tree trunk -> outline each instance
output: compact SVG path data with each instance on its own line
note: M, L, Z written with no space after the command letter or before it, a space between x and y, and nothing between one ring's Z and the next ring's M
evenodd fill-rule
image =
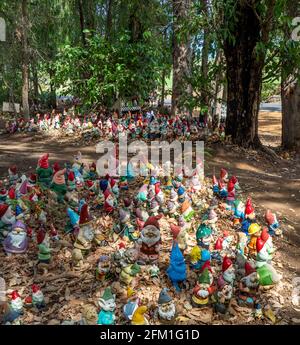
M299 76L299 70L289 53L283 58L282 67L281 98L282 104L282 147L285 149L297 148L297 152L300 148L300 85L298 80ZM287 7L286 12L289 17L293 18L298 6L297 1L291 0L287 2ZM284 28L286 41L288 41L290 37L290 29L288 25Z
M161 97L161 101L160 101L162 108L164 105L165 95L165 91L166 77L166 73L165 69L163 69L162 74L162 86Z
M221 70L219 70L216 76L215 83L215 91L213 101L213 105L214 107L212 113L212 128L214 132L219 126L220 122L220 117L222 105L222 101L219 100L223 98L224 90L224 88L222 84L222 80L223 76ZM216 62L217 65L220 65L222 62L222 53L220 49L219 49L217 53Z
M300 87L299 83L296 78L295 80L283 80L281 89L282 109L282 146L286 149L291 149L296 147L298 151L300 147Z
M186 82L186 78L189 76L190 72L191 53L190 44L190 38L188 33L184 38L179 38L180 27L185 19L186 21L190 8L191 4L191 0L173 0L173 53L172 51L173 59L173 75L172 98L172 107L171 112L173 117L177 113L180 107L181 96L185 93L191 94L191 86Z
M246 147L260 147L260 141L258 135L258 117L260 102L263 69L265 61L265 53L262 51L257 51L257 43L267 43L269 38L269 34L271 27L271 22L275 1L270 0L268 11L268 19L263 24L261 19L259 19L258 7L254 10L249 4L243 1L238 1L235 14L235 30L233 33L234 37L227 38L224 43L224 51L227 64L227 68L226 72L228 85L227 92L227 106L226 129L226 135L231 136L233 143Z
M25 119L29 119L29 56L28 39L28 35L27 31L28 29L28 25L27 0L22 0L22 31L21 29L22 35L22 106L23 114Z
M113 0L108 0L107 7L106 27L106 39L109 40L111 36L112 30L112 14Z
M57 106L56 101L56 91L55 86L53 80L54 75L54 71L51 69L49 70L50 84L50 104L49 104L52 109L56 109Z
M34 98L36 102L38 99L39 92L38 79L38 73L36 65L36 64L35 60L34 63L32 65L32 72L33 86Z
M85 27L84 22L84 18L83 7L82 0L77 0L78 10L79 11L80 25L81 33L82 43L85 47L86 43L86 39L84 31Z
M207 81L208 77L208 68L209 48L210 45L209 40L209 31L207 26L205 25L203 32L203 42L202 53L201 72L203 79L203 80ZM208 18L209 15L208 10L208 0L203 0L203 11L204 15ZM209 97L207 92L204 91L202 94L202 100L203 104L208 106L209 101ZM206 88L207 87L203 88L206 89Z

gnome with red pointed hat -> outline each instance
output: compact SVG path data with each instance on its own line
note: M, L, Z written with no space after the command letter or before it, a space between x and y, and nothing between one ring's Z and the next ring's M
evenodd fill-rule
M9 181L10 185L15 185L18 180L19 176L18 177L17 169L16 165L11 165L13 166L10 166L8 170L9 176Z
M32 290L32 302L33 306L40 310L41 309L45 308L45 301L43 293L40 288L37 284L33 284L31 288Z
M248 197L245 206L244 219L242 222L241 231L247 234L248 234L248 230L251 225L251 224L256 223L256 216L254 208L252 204L252 201L250 197Z
M278 236L282 234L281 228L280 230L279 227L279 223L277 219L276 214L271 212L270 210L267 210L265 214L265 219L267 223L269 229L269 233L272 237L274 234Z
M57 195L57 198L58 202L63 202L65 194L67 193L67 188L65 178L66 168L59 170L54 174L52 181L51 188Z
M52 179L53 171L51 167L50 168L49 163L48 158L49 160L49 154L47 153L45 154L43 154L38 161L38 165L36 169L37 177L37 181L44 187L49 187L51 183Z
M255 304L257 297L259 286L259 280L258 275L254 267L248 262L246 262L245 265L245 276L241 279L239 283L238 300L238 304L241 306L252 308L256 305Z
M91 248L93 239L94 239L94 230L92 226L92 220L89 214L89 211L88 206L85 202L81 208L80 212L79 227L80 227L78 235L74 244L74 247L83 251L83 253L87 252Z
M16 220L12 207L7 204L0 204L0 240L7 236L9 229L10 231L12 226L16 221Z
M51 259L51 252L49 235L48 235L43 227L41 227L38 232L37 235L37 242L39 251L38 256L39 263L49 264Z
M73 170L70 170L67 177L68 178L67 183L67 189L71 192L75 190L76 188L75 175Z
M179 226L172 223L170 225L170 230L173 237L173 240L178 242L178 245L183 254L187 247L187 236L186 231Z

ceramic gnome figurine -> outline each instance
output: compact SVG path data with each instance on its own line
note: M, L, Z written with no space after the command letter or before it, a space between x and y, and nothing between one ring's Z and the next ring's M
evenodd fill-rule
M58 202L62 202L66 193L67 193L67 187L65 179L66 168L61 170L57 171L54 175L52 180L51 189L56 193Z
M202 223L198 228L196 234L197 243L200 247L205 249L209 249L210 244L213 238L212 235L212 230L209 226L204 223Z
M262 266L257 268L256 270L259 278L259 284L264 287L271 287L276 284L281 280L282 276L276 272L276 271L273 266L267 263Z
M80 214L79 227L80 227L78 235L74 244L74 247L81 250L84 253L90 250L94 236L94 231L91 224L91 219L89 213L88 206L86 203L81 207Z
M144 314L147 312L148 308L145 306L139 306L135 311L133 315L131 324L134 325L148 325L149 323Z
M194 289L193 290L192 301L191 301L193 306L197 308L200 308L208 306L211 302L210 298L214 291L213 285L213 278L211 273L208 268L207 266L202 272L199 277L196 285Z
M185 199L181 206L181 210L182 214L183 217L186 222L190 222L192 219L195 213L195 212L191 206L191 205L188 199Z
M39 263L49 264L51 259L51 254L50 241L49 236L43 228L42 228L38 231L37 236L37 240L39 253L38 254L38 259Z
M97 264L96 273L96 278L97 280L102 282L106 280L107 279L110 272L111 266L111 260L110 256L106 255L102 255L99 259Z
M176 307L174 301L170 296L168 293L168 289L167 288L163 288L160 293L159 295L157 312L158 318L162 324L173 324L176 317Z
M226 283L224 279L220 280L220 278L217 283L217 286L218 290L216 294L216 302L214 305L214 310L219 313L222 314L226 314L228 310L230 302L233 296L233 285L229 284Z
M25 224L20 221L18 221L12 226L12 230L5 239L3 243L3 246L6 253L17 254L21 254L26 252L28 247L28 240L27 235L26 228Z
M259 278L255 268L253 268L249 262L245 262L245 273L244 277L240 280L238 288L238 304L245 307L254 308L258 292L259 286Z
M159 257L159 253L161 241L160 228L158 221L160 219L160 215L156 217L151 215L145 223L140 235L140 239L138 240L139 256L138 263L143 264L152 264L157 262Z
M111 288L106 288L102 296L99 300L99 305L101 309L100 313L98 315L98 319L97 324L100 325L114 325L115 323L115 307L116 309L115 295L111 293Z
M47 153L43 155L42 155L38 161L38 165L36 170L37 176L37 181L44 187L49 187L52 179L53 171L51 167L50 168L48 160L49 158L49 154Z
M17 290L15 290L11 293L10 310L10 322L14 321L16 319L23 314L23 302Z
M123 268L122 268L120 276L120 281L126 285L136 285L134 282L134 278L140 273L141 269L139 265L137 263L133 263L133 264L127 266Z
M11 185L15 185L18 180L19 176L18 177L17 169L16 165L11 165L13 166L10 166L8 170L9 176L9 184Z
M218 284L219 286L223 286L225 284L229 284L233 286L235 278L235 270L232 262L226 255L223 260L222 267L222 273L219 278L218 280Z
M166 272L169 278L176 290L176 292L180 292L181 290L179 286L180 283L184 283L186 281L187 275L187 271L184 257L182 253L179 248L178 243L174 240L173 244L170 257L170 263L168 268Z
M271 236L275 234L276 235L281 235L282 231L279 228L279 224L277 219L276 214L273 213L269 210L267 210L265 215L265 219L268 225L269 231L269 233Z
M43 293L38 285L34 284L33 284L31 288L32 288L32 305L38 309L40 310L41 309L45 308L45 301Z
M260 237L261 233L261 227L256 223L252 223L249 227L248 232L250 239L249 244L248 242L249 255L251 255L254 257L256 257L257 252L256 245L257 239Z
M251 224L256 223L256 216L254 208L250 197L249 196L246 202L244 215L244 219L242 222L241 231L245 232L248 236L248 230Z
M179 226L172 223L170 225L170 229L173 236L173 240L177 240L180 250L184 253L187 247L187 236L186 231L181 229Z
M123 313L126 320L127 321L131 321L136 310L139 306L140 300L138 296L137 295L136 291L135 291L130 287L128 287L127 292L127 302L123 307Z
M266 264L271 264L273 251L273 247L270 241L271 237L266 233L262 233L261 237L258 238L256 242L256 249L257 253L256 258L256 267L260 267Z
M12 210L12 207L6 204L0 204L0 239L7 236L9 230L11 230L12 225L15 224L16 220L14 213Z

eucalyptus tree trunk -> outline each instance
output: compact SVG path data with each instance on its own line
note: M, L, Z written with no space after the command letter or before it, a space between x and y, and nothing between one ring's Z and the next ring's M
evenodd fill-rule
M201 62L201 72L203 79L203 80L207 81L208 77L208 71L209 51L209 45L210 47L209 38L209 31L207 26L205 26L203 30L203 42ZM209 101L209 97L207 91L206 92L207 87L205 87L203 92L202 93L202 101L204 104L208 106ZM208 9L208 0L203 0L203 11L204 15L208 18L209 14Z
M77 0L77 4L79 13L80 24L81 34L82 43L85 47L86 43L86 39L84 31L85 28L84 19L83 5L82 0Z
M238 0L236 5L233 37L227 37L224 41L224 51L227 64L227 70L226 72L228 85L227 92L227 106L226 129L226 135L231 136L233 143L246 147L260 147L261 145L258 135L258 116L261 97L262 75L265 62L265 51L257 49L259 43L265 44L268 42L274 10L276 0L271 0L267 1L268 7L267 18L263 19L260 17L258 0L252 1L252 5L242 0ZM232 23L227 23L227 26L232 26Z
M171 112L173 117L178 111L180 106L180 102L181 98L184 94L191 94L192 90L188 82L186 82L186 78L190 75L191 55L190 42L190 34L185 34L183 38L179 36L180 32L180 28L183 22L187 20L191 6L191 0L173 0L173 49L172 53L173 57L173 75L172 98L172 107Z
M112 16L113 0L108 0L107 3L107 8L106 25L106 39L109 40L111 36L112 30Z
M25 119L29 119L29 58L28 35L28 25L29 27L28 18L28 0L22 0L22 12L21 10L22 16L21 28L22 58L22 108L23 114Z

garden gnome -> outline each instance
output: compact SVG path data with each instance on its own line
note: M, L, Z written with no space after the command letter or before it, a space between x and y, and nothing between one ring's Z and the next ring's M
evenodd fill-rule
M194 307L201 308L206 306L211 303L210 302L210 296L213 294L214 290L212 284L212 277L210 276L209 269L206 267L199 276L198 281L194 289L193 290L192 300L192 304Z
M17 290L14 290L11 294L11 299L10 306L13 312L17 314L19 316L23 314L23 302L20 295L19 294Z
M37 181L44 187L49 187L52 179L53 171L51 167L49 165L49 160L48 162L49 156L49 154L47 153L43 155L42 155L38 161L38 165L36 170L37 176Z
M240 280L239 285L238 298L238 302L240 306L244 306L252 308L254 307L256 299L258 293L259 283L259 278L255 268L253 268L249 262L245 262L245 273L244 277Z
M213 189L213 193L215 194L219 194L219 186L218 181L215 175L213 175L212 179Z
M43 228L42 228L38 231L37 235L37 239L38 247L39 251L38 256L39 263L42 263L49 264L51 259L51 253L49 236Z
M190 222L192 219L195 213L195 212L191 206L191 205L188 199L185 199L182 204L181 207L181 209L182 215L186 222Z
M221 286L225 285L223 284L228 284L232 285L234 284L235 276L235 270L232 262L226 255L223 260L222 267L222 273L219 278L218 280L218 284Z
M209 249L210 244L213 238L212 235L212 230L209 226L204 223L202 223L198 228L196 234L197 243L200 247L205 249Z
M252 201L250 197L248 197L245 206L244 219L242 223L242 231L248 234L248 230L251 224L256 222L255 218L256 216L254 208L252 204Z
M99 300L99 305L101 309L100 313L98 315L98 319L97 324L102 325L114 325L115 323L115 307L116 309L115 295L112 294L111 289L109 286L108 288L106 288L102 296Z
M45 308L45 302L43 293L38 285L34 284L33 284L31 288L32 288L32 303L37 309L41 309Z
M65 178L66 168L63 169L58 171L54 174L52 181L51 188L57 195L57 198L58 202L62 202L67 191L67 188Z
M272 255L269 253L268 248L267 242L261 237L259 237L256 242L256 249L257 253L256 258L256 267L260 267L268 263L269 264L271 264L272 259Z
M9 231L11 228L14 223L15 225L16 219L14 213L12 210L12 207L6 204L0 204L0 232L4 234L2 235L5 236L7 231Z
M253 223L249 226L248 233L250 237L250 240L248 244L249 254L255 257L257 253L256 250L256 244L257 240L260 236L261 232L261 228L257 223Z
M11 165L13 166L10 166L8 170L9 176L9 184L11 185L15 185L18 180L19 176L18 177L17 169L16 165Z
M131 321L136 310L139 306L140 299L138 297L135 291L130 287L128 287L127 290L127 296L128 300L126 304L123 307L123 313L127 321Z
M146 319L144 315L147 311L149 309L145 306L139 306L135 311L133 315L131 324L134 325L148 325L149 323L147 319Z
M279 235L281 234L281 230L279 228L279 224L275 213L273 213L269 210L267 210L265 215L265 219L268 225L269 230L269 234L272 235Z
M182 253L179 248L178 243L174 240L173 244L170 257L170 263L168 268L166 272L169 278L176 290L176 292L180 292L181 290L179 286L179 284L185 282L187 277L187 271L184 257Z
M174 301L170 296L168 293L168 289L167 288L163 288L160 293L159 295L158 302L158 307L157 311L159 320L163 324L173 324L174 321L176 317L176 307Z
M233 226L241 224L244 219L245 213L244 215L245 207L245 206L243 202L239 200L235 200L233 204L234 206L233 210L234 210Z
M110 271L111 267L111 260L110 256L106 255L101 255L98 261L96 271L96 280L104 282L107 277Z
M3 243L3 246L6 253L21 254L26 252L28 247L28 241L26 228L25 224L18 220L12 227L12 230L5 239Z
M83 251L84 252L85 252L91 249L93 238L94 240L94 231L91 224L91 219L89 213L88 206L85 202L81 208L80 213L79 227L80 227L78 235L74 244L74 247Z
M179 226L172 223L170 225L170 229L173 236L173 240L176 240L181 251L183 252L186 250L187 246L187 236L186 231L181 229Z

